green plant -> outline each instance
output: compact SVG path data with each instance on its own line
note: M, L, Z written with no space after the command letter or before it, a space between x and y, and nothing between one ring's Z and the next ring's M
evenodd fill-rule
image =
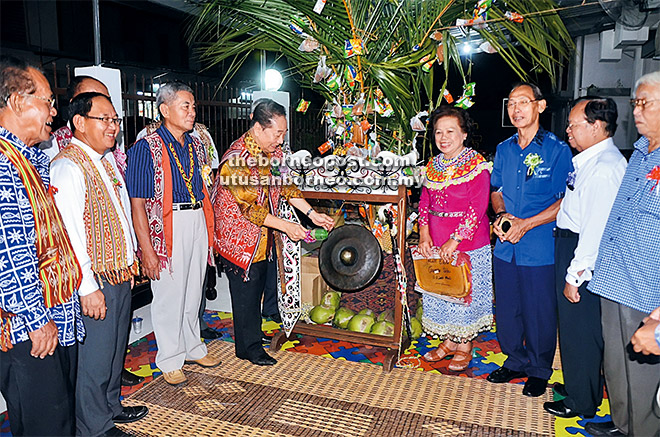
M379 89L392 106L392 115L386 118L375 115L381 148L406 153L414 136L409 121L417 112L440 105L451 67L456 68L465 83L470 75L470 63L461 58L458 47L461 42L450 31L457 19L471 19L477 0L328 0L320 15L312 10L317 0L209 0L200 10L199 15L190 28L190 39L199 42L199 56L212 65L228 59L227 80L234 75L251 52L258 50L278 52L287 58L291 70L301 75L301 85L316 90L330 102L353 104L364 94L369 107ZM522 65L532 65L532 71L545 73L554 79L560 66L573 47L572 40L554 9L557 5L551 0L507 0L505 10L502 1L497 1L488 9L487 27L472 26L471 30L489 43L522 80L531 74ZM313 79L321 55L333 72L343 79L347 68L352 67L363 78L351 88L345 79L339 89L333 89L325 80L315 83ZM290 29L292 23L319 44L319 49L309 52L298 50L304 38ZM345 41L353 38L361 40L366 48L362 55L346 57ZM443 68L443 84L434 84L434 74L421 67L436 58L433 68ZM509 20L505 15L508 10L521 14L525 19L520 23Z

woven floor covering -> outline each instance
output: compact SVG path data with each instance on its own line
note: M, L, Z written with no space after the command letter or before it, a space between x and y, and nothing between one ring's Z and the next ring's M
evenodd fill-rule
M222 357L222 365L211 369L193 365L183 366L188 382L178 387L169 386L161 376L126 399L124 405L148 405L150 414L140 421L119 427L138 436L455 436L518 436L553 435L554 429L551 416L543 412L542 402L550 399L549 393L540 398L529 398L520 395L520 386L512 384L493 384L483 380L432 374L398 367L388 374L378 366L283 351L273 353L279 364L269 367L259 367L234 357L234 345L220 340L209 343L209 351Z

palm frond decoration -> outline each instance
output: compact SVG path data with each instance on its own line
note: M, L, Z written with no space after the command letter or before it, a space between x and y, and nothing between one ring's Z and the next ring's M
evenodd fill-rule
M247 56L256 49L279 52L288 60L291 70L301 76L301 85L316 90L329 101L341 106L355 104L362 96L367 103L363 115L358 112L357 121L367 119L377 126L380 148L407 153L415 134L409 120L420 111L438 106L442 100L450 69L456 69L465 82L469 77L469 63L460 57L459 49L462 39L453 30L457 19L470 20L476 18L475 7L482 6L486 8L485 22L468 24L467 30L490 45L522 80L531 74L523 66L532 65L532 71L548 74L554 81L559 68L573 48L572 40L556 12L554 0L507 0L506 9L503 1L481 0L328 0L320 13L313 11L318 0L209 0L201 9L198 17L190 27L189 38L199 43L199 56L211 65L230 60L226 80L236 73ZM315 79L321 56L339 82L331 78ZM443 68L444 83L434 84L433 68ZM304 52L298 48L305 39L316 49ZM347 76L357 80L346 80Z

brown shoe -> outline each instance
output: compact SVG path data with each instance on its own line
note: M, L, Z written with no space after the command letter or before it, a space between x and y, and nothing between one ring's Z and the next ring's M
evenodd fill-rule
M217 357L210 355L212 354L207 354L206 356L200 359L196 360L188 360L185 362L193 363L197 364L203 367L215 367L221 364L221 360Z
M175 386L183 383L187 381L186 377L181 369L178 369L173 371L163 373L163 377L168 384Z

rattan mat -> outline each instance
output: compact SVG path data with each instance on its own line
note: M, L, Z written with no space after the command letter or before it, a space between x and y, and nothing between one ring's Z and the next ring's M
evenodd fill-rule
M217 340L209 344L209 351L222 357L223 362L218 368L208 369L193 365L183 367L189 382L179 387L171 387L160 377L132 395L124 405L146 404L150 410L149 416L137 422L120 427L139 436L453 436L497 436L554 435L552 417L543 411L542 402L550 399L549 393L539 399L522 396L520 385L488 383L484 380L447 376L397 368L385 374L380 366L283 351L272 353L280 361L273 367L259 367L235 357L233 344Z

